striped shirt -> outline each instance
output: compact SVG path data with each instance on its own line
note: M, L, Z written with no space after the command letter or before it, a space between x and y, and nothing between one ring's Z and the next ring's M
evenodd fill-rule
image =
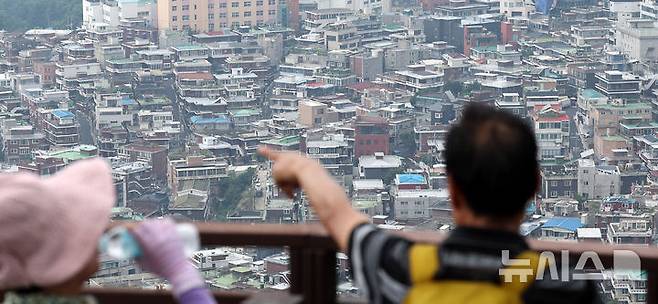
M354 229L350 239L349 252L353 276L360 289L373 304L411 303L408 296L418 281L414 279L412 263L423 266L437 265L436 270L429 277L433 283L450 282L467 282L493 284L492 286L502 286L502 277L499 271L504 268L501 252L507 250L511 258L530 251L525 239L517 234L507 232L466 228L459 228L453 231L440 247L431 245L416 244L400 236L378 229L374 225L364 224ZM594 281L570 281L552 280L548 279L531 282L522 295L522 303L600 303L600 298ZM419 256L410 254L419 246L434 247L435 255L426 255L421 257L422 261L412 260Z

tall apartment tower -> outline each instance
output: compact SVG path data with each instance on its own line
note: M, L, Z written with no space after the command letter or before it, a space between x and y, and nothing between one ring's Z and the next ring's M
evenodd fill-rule
M211 32L225 28L234 28L240 26L252 26L277 23L279 11L279 2L284 0L157 0L158 30L190 30L196 32Z

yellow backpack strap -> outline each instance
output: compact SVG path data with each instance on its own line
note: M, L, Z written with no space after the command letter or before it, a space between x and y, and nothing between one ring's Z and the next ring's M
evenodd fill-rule
M431 281L439 270L439 263L438 246L426 244L413 244L409 250L409 263L410 279L412 284L418 284L416 283Z
M536 251L527 250L514 257L512 257L506 262L506 266L500 270L501 280L505 288L511 291L518 293L519 295L522 293L535 282L536 278L539 261L539 255Z

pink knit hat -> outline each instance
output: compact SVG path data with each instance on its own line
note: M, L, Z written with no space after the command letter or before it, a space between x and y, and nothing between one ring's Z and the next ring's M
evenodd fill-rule
M98 240L109 222L110 213L115 200L115 192L111 175L111 168L101 158L77 162L51 177L41 179L35 175L27 174L0 175L0 290L4 290L34 286L46 287L62 283L76 274L85 266L96 252Z

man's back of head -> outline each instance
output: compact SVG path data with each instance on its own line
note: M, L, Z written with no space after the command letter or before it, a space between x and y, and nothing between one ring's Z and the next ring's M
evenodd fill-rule
M496 218L504 218L515 217L522 213L528 201L536 192L539 180L539 166L537 160L537 147L532 129L524 120L510 113L480 104L470 104L465 107L460 121L448 133L446 157L447 170L452 182L464 199L469 209L477 216Z

